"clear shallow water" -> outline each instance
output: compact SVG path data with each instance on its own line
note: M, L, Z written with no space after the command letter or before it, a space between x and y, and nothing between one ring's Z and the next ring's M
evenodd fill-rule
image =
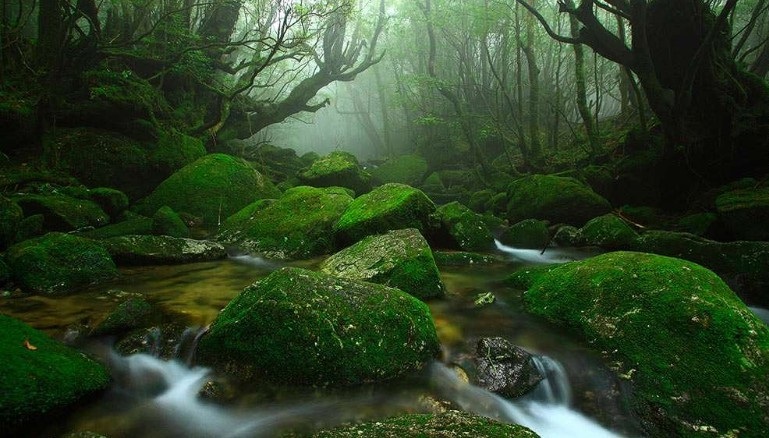
M314 390L277 389L241 391L223 404L192 397L209 378L208 370L153 364L154 357L130 357L134 367L148 367L149 382L138 385L152 390L137 393L118 384L101 400L71 415L61 424L55 426L49 436L73 430L101 431L111 437L178 436L225 436L224 429L233 436L268 436L285 427L311 429L353 419L377 418L401 412L424 411L425 407L419 400L435 388L435 380L449 384L435 369L421 381L393 382L384 385L330 393ZM536 401L507 408L510 412L521 410L518 417L498 417L506 421L541 421L545 418L556 418L560 422L593 423L584 413L610 428L635 435L636 430L622 406L621 386L601 364L600 358L586 349L568 334L527 315L521 307L520 292L503 286L499 282L516 269L543 262L518 256L515 249L502 248L508 263L442 269L442 276L448 292L446 300L429 302L445 352L445 360L462 364L481 336L502 336L534 353L548 355L563 364L573 397L573 410L567 404ZM65 296L0 299L0 312L14 316L61 338L71 324L98 322L129 294L140 294L168 311L177 313L184 324L203 326L211 322L222 308L245 287L284 264L242 255L218 262L123 269L120 279ZM481 391L488 400L505 401L479 388L470 386L452 394L440 394L462 407L461 394ZM473 306L473 298L480 292L492 292L497 300L492 304L478 308ZM574 251L547 254L559 260L582 258L587 254ZM313 269L320 260L290 264ZM126 370L124 366L116 369L119 376ZM121 362L113 357L111 363Z

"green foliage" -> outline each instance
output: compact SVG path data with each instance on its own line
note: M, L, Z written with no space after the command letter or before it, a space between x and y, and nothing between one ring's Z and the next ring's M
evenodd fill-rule
M254 373L263 379L297 385L356 385L395 378L418 369L437 354L439 347L434 325L429 309L423 302L399 290L376 284L340 278L296 268L282 268L260 281L248 287L224 308L200 342L198 354L203 363L223 365L243 376Z
M109 375L104 366L82 354L52 339L45 334L17 320L0 314L0 355L3 359L3 371L0 375L0 427L5 432L10 433L23 423L38 421L45 415L73 404L87 396L105 388L109 382Z

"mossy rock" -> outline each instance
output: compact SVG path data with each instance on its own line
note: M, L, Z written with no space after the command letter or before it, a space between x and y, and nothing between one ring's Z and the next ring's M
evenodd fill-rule
M79 233L80 236L92 239L104 239L121 236L134 235L148 235L153 233L153 219L142 216L138 216L99 228Z
M106 238L99 242L109 253L118 265L154 265L191 263L218 260L224 259L227 255L224 247L220 244L215 242L165 236L133 235Z
M491 189L485 189L473 193L470 197L467 206L476 212L481 213L488 211L490 206L490 202L493 197L498 193Z
M430 246L417 229L404 229L389 232L383 235L369 236L331 256L321 264L320 271L335 276L377 283L399 289L423 300L444 296L444 289Z
M436 244L467 251L480 251L494 248L494 238L482 217L457 201L438 207L435 215L440 223L440 228L436 234Z
M16 241L17 234L19 223L23 218L24 216L23 210L14 202L0 195L0 250L2 250Z
M688 233L700 236L704 236L711 233L710 232L714 227L718 220L718 215L711 212L690 214L679 219L676 225L676 230L682 232Z
M225 242L234 243L249 250L267 255L272 258L289 259L300 259L333 252L335 246L333 238L333 226L354 199L343 188L318 188L302 186L287 190L278 200L264 200L251 204L227 219L218 238Z
M95 242L84 238L62 233L49 233L44 236L24 241L9 248L5 256L6 261L13 271L14 280L24 290L39 293L49 293L66 292L85 285L115 277L118 273L115 265L109 254Z
M769 187L762 188L737 190L721 194L715 201L717 212L731 234L738 240L756 240L769 241L769 198Z
M105 212L112 218L116 218L128 208L129 202L127 195L116 189L100 187L89 190L89 198L94 202Z
M576 226L581 226L590 219L608 213L611 209L610 203L595 193L587 186L575 179L550 175L530 175L517 180L510 184L507 191L508 200L507 209L507 217L512 223L531 218L548 220L552 223L564 223Z
M484 437L533 438L540 436L523 426L503 423L484 417L465 412L451 410L446 412L431 414L406 414L385 419L355 424L319 431L312 435L313 438L418 438L433 437L450 438L469 437L480 438Z
M568 225L564 225L559 227L555 234L553 238L553 242L560 246L569 247L584 246L584 243L581 238L581 235L578 228Z
M594 246L598 246L607 249L631 249L636 246L639 236L625 221L613 214L607 214L590 220L580 229L578 239L584 244Z
M446 188L442 181L439 172L432 172L424 181L420 187L426 192L433 193L438 193L445 192Z
M308 169L298 174L300 181L304 184L316 187L345 187L350 189L359 195L367 192L371 190L371 176L361 168L356 157L349 153L341 151L336 151L314 161Z
M484 187L476 172L471 170L442 170L437 173L440 175L440 180L445 188L448 190L459 189L459 188L473 192Z
M389 183L400 183L413 186L419 185L423 180L428 168L428 162L422 157L415 154L397 156L388 160L370 171L374 181L378 185Z
M95 203L91 201L58 194L50 195L34 195L30 194L13 197L24 212L25 216L40 214L44 216L44 229L48 231L71 231L89 227L100 227L109 223L109 216Z
M58 128L44 139L52 150L57 150L60 156L59 164L84 184L90 187L113 187L125 193L134 200L145 195L168 175L161 175L151 166L146 148L138 141L114 132L90 128Z
M461 251L434 251L433 256L437 266L459 266L482 265L486 265L500 263L505 263L505 259L499 256Z
M524 248L543 249L550 243L550 233L547 221L532 219L526 219L512 225L502 233L499 240L504 244L519 248Z
M152 233L158 235L164 235L173 237L184 238L189 237L190 231L184 222L177 213L167 206L163 206L156 211L152 218Z
M198 357L203 363L224 366L242 376L254 374L267 380L298 385L353 385L395 378L419 369L439 352L439 346L430 310L423 302L399 290L376 284L335 277L298 268L283 268L245 289L223 309L199 344Z
M10 435L25 423L44 421L45 415L62 411L67 407L105 388L109 382L109 375L104 366L81 353L66 346L52 339L45 334L13 318L0 314L0 356L3 362L3 371L0 375L0 430Z
M417 228L424 236L432 227L432 220L430 216L436 209L435 205L422 191L406 185L395 183L389 183L376 188L369 193L360 196L351 203L334 227L336 235L341 243L348 244L353 243L368 235L375 234L382 234L391 230L410 228Z
M144 325L151 320L155 311L152 305L143 298L134 297L126 300L121 303L111 312L107 315L105 319L95 326L91 333L92 336L116 335L120 335Z
M293 187L301 184L295 176L310 163L306 163L296 155L295 149L287 148L282 148L269 144L264 144L259 146L249 153L249 158L255 167L270 177L272 181L279 181L283 184L289 184Z
M200 139L173 130L161 133L154 148L149 152L149 159L152 165L162 175L167 176L206 155L206 150L204 144Z
M279 192L272 183L242 159L223 154L212 154L201 158L179 170L164 181L146 198L139 203L138 208L139 213L152 216L161 206L167 206L178 212L185 212L203 218L204 224L209 227L215 227L229 216L258 199L278 197Z
M44 234L44 229L45 217L41 214L36 214L34 215L28 216L21 220L18 225L16 240L18 242L30 239Z
M754 315L717 275L699 265L680 259L635 252L614 252L552 268L533 271L520 271L514 275L528 287L523 300L528 311L551 322L574 330L596 348L608 353L616 371L633 386L632 408L644 421L649 433L656 436L702 436L723 435L739 430L743 436L760 436L760 431L769 430L769 383L769 328Z

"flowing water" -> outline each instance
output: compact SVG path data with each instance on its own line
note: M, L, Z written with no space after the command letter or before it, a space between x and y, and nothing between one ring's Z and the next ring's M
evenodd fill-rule
M481 336L501 336L539 356L536 363L547 378L528 396L511 402L485 390L459 381L445 366L435 363L422 377L350 390L321 391L316 389L262 388L258 381L253 388L236 388L231 396L208 398L197 395L217 379L209 370L190 364L192 349L199 332L191 329L182 337L175 361L163 361L146 353L121 357L102 348L101 355L112 370L115 383L105 397L72 413L44 433L45 437L88 429L111 437L222 436L274 436L284 429L314 430L347 421L427 410L423 400L426 395L438 396L467 411L529 426L544 436L616 436L610 429L629 435L639 434L631 416L625 410L622 384L603 366L600 357L564 332L528 315L521 307L521 292L502 286L500 280L521 267L535 264L560 262L586 257L585 253L565 250L531 251L499 246L500 252L506 256L507 263L442 269L442 277L447 287L447 299L429 303L448 362L463 364ZM283 264L248 255L237 255L223 261L173 266L140 267L121 270L123 275L115 281L62 297L35 296L0 299L0 312L16 317L61 338L75 327L97 323L127 296L141 295L175 316L183 325L206 326L226 304L245 287ZM473 297L487 291L495 295L496 302L482 307L473 306ZM290 264L313 269L320 259Z

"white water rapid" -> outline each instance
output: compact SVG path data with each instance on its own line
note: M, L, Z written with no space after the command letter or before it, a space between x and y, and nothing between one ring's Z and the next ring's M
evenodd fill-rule
M502 244L499 240L495 239L495 244L497 249L513 257L513 258L523 262L537 264L546 264L563 263L580 259L584 257L579 255L578 252L559 248L548 248L544 251L537 249L522 249L509 246Z
M268 260L262 257L249 254L230 254L228 258L238 263L269 271L277 270L280 266L276 263Z
M508 400L482 388L470 384L460 379L454 371L442 364L437 362L431 365L430 378L434 390L443 397L453 402L466 411L496 419L504 422L521 424L531 429L544 438L606 438L621 437L616 433L608 430L582 414L570 408L571 393L568 379L560 363L545 357L535 357L535 364L540 371L546 377L533 392L517 400Z

